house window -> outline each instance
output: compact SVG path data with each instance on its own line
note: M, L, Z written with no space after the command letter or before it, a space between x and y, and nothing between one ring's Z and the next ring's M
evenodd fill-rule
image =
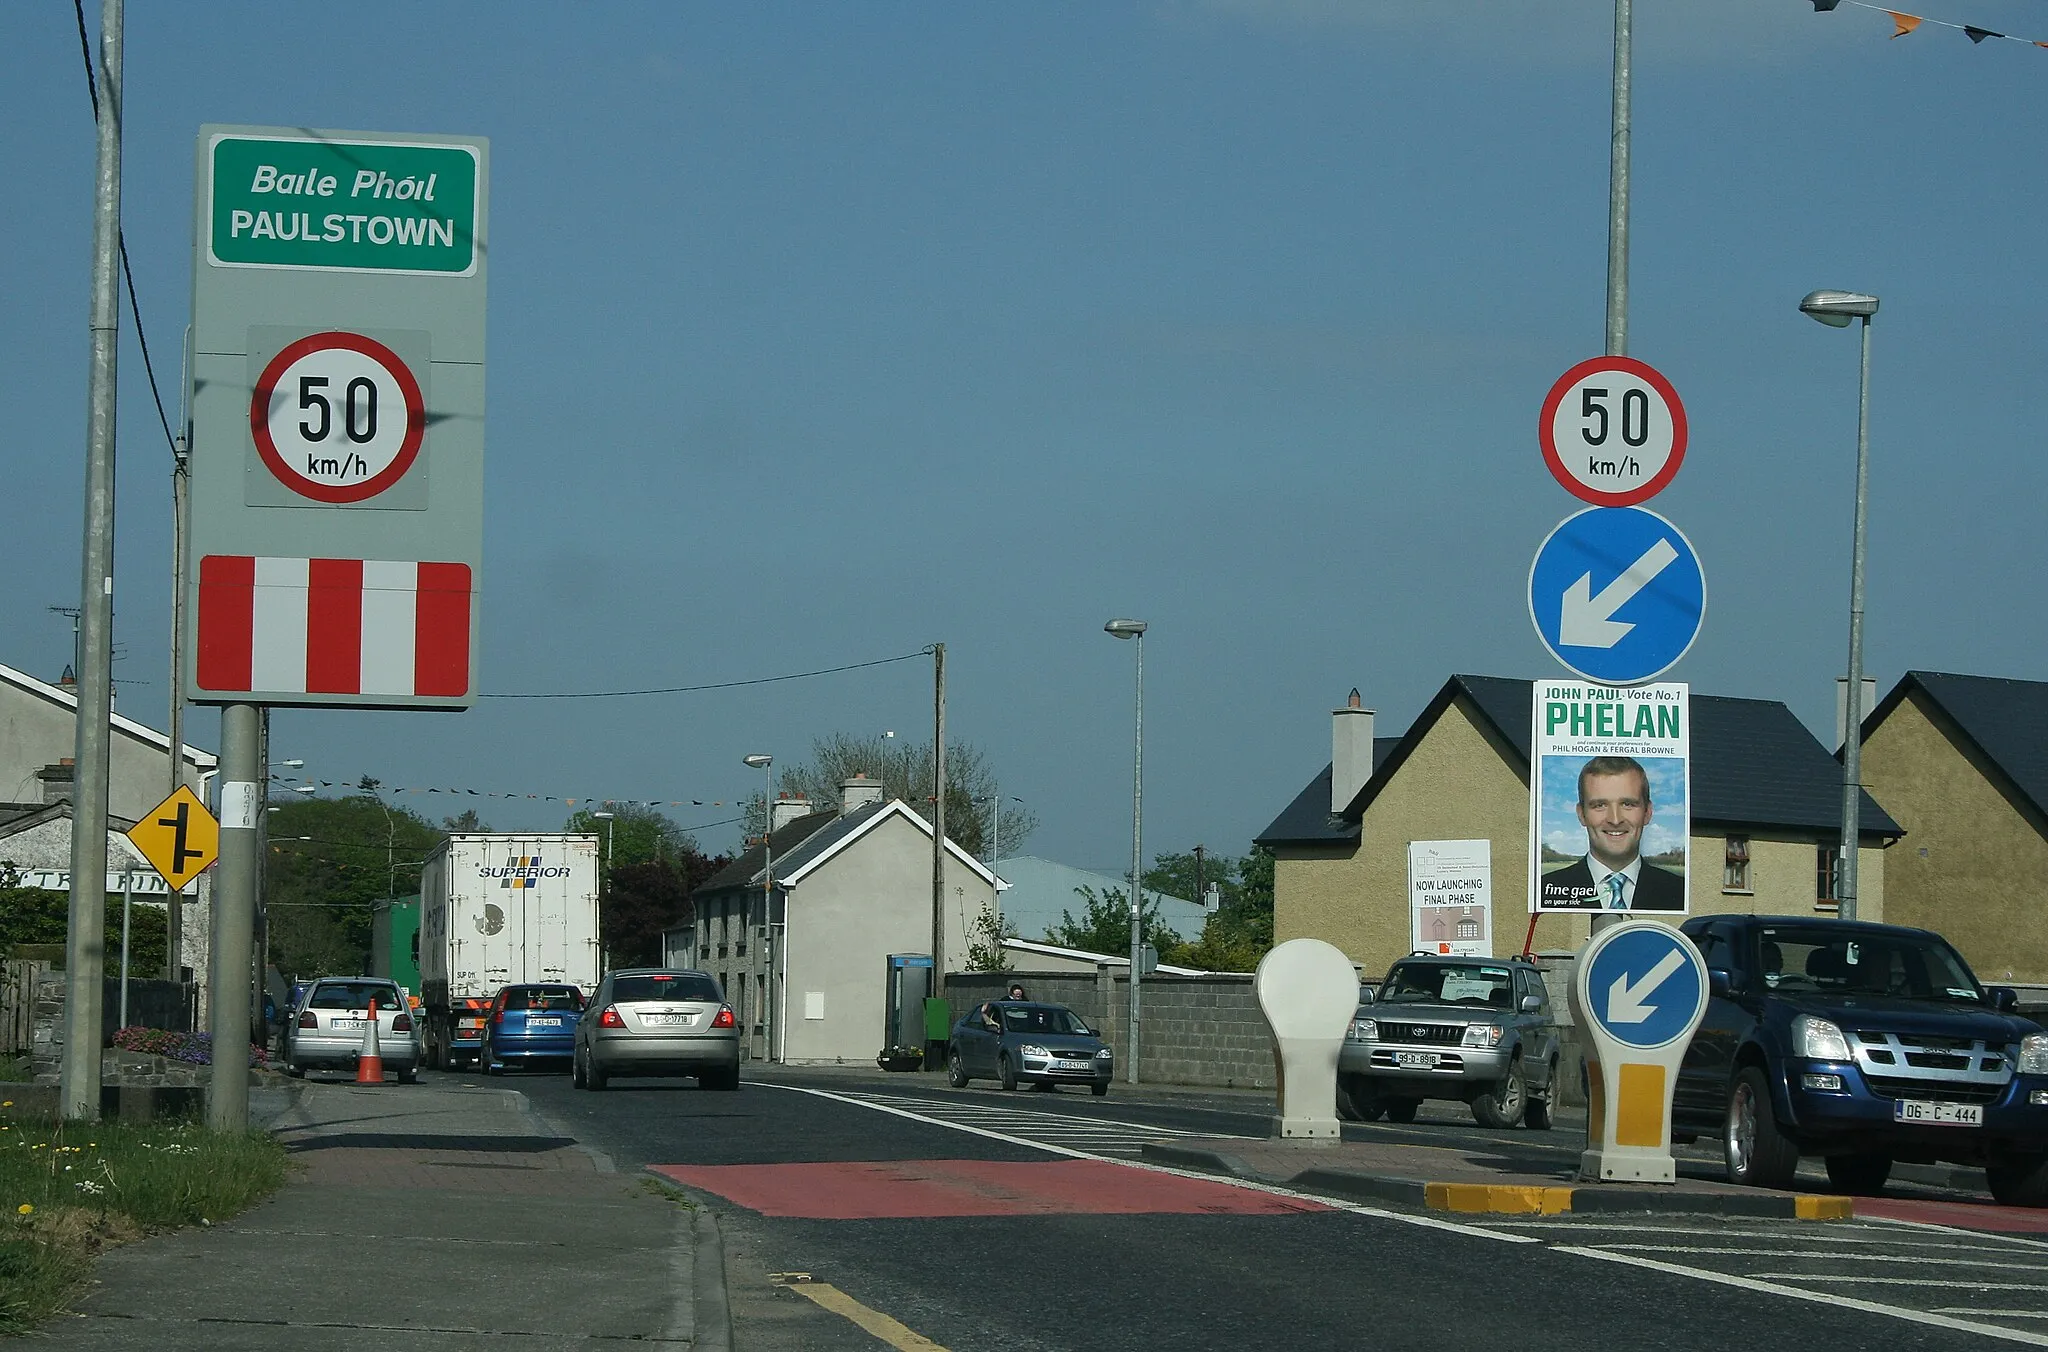
M1750 870L1749 838L1741 836L1728 836L1725 843L1723 892L1748 893L1753 892Z
M1836 889L1836 876L1840 853L1838 845L1819 845L1817 849L1816 897L1815 910L1835 913L1839 908Z

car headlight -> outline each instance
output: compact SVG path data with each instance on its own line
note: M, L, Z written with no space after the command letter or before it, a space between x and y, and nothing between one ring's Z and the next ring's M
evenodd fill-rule
M1800 1015L1793 1021L1792 1034L1796 1054L1813 1059L1832 1061L1849 1061L1851 1054L1845 1036L1839 1026L1831 1021L1808 1015ZM2044 1043L2044 1051L2048 1051L2048 1043Z
M2023 1074L2048 1074L2048 1033L2037 1033L2024 1036L2021 1041L2018 1062L2019 1072Z
M1024 1044L1019 1048L1021 1055L1031 1058L1050 1059L1050 1054L1045 1047L1034 1044Z
M1461 1045L1468 1047L1489 1047L1498 1046L1506 1030L1500 1025L1486 1024L1488 1025L1471 1025L1466 1028Z
M1097 1060L1108 1060L1113 1058L1113 1053L1110 1048L1104 1047L1095 1054Z
M1377 1022L1373 1019L1367 1018L1355 1020L1353 1028L1353 1035L1356 1039L1364 1041L1377 1041L1379 1037Z

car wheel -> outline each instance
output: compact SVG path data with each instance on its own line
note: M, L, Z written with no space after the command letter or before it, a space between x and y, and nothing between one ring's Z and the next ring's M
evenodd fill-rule
M585 1069L585 1087L593 1092L605 1090L608 1082L608 1077L596 1059L593 1051L587 1058Z
M1108 1081L1097 1081L1092 1083L1090 1087L1092 1095L1098 1097L1107 1096L1110 1086Z
M1507 1072L1492 1090L1474 1099L1471 1105L1475 1117L1480 1124L1489 1128L1504 1129L1519 1125L1530 1101L1524 1064L1518 1055L1510 1061Z
M948 1084L955 1089L967 1087L971 1079L965 1072L964 1065L957 1047L949 1048L947 1063Z
M1524 1117L1525 1126L1533 1130L1548 1130L1552 1125L1552 1112L1559 1090L1556 1066L1554 1062L1550 1067L1546 1091L1542 1098L1531 1094Z
M1761 1068L1749 1065L1738 1074L1730 1090L1724 1129L1724 1146L1727 1177L1733 1184L1782 1189L1792 1184L1799 1158L1798 1146L1778 1126L1767 1081Z
M284 1067L285 1074L292 1078L304 1078L306 1071L302 1066L288 1062Z
M1869 1154L1832 1155L1825 1158L1826 1170L1832 1187L1841 1193L1863 1196L1875 1196L1881 1194L1888 1179L1893 1162L1889 1156Z
M1369 1078L1356 1074L1339 1074L1336 1083L1336 1109L1341 1120L1364 1122L1376 1120L1381 1114L1382 1108L1371 1088Z
M579 1049L572 1054L571 1078L573 1087L579 1089L586 1088L584 1064L582 1051Z
M1008 1054L1004 1052L999 1061L999 1079L1003 1089L1007 1091L1014 1091L1018 1086L1018 1076L1013 1062Z
M1387 1121L1397 1124L1409 1124L1415 1121L1419 1107L1419 1100L1391 1100L1386 1103L1384 1109Z
M2048 1156L2023 1155L2019 1156L1993 1156L1985 1165L1990 1192L2000 1204L2009 1206L2048 1207Z
M402 1069L396 1072L399 1084L416 1084L418 1080L418 1071L416 1067Z

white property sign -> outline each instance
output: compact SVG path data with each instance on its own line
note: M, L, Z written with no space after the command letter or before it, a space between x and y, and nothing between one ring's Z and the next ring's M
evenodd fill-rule
M1410 841L1408 870L1411 905L1412 949L1444 955L1463 956L1492 956L1490 840L1482 840Z

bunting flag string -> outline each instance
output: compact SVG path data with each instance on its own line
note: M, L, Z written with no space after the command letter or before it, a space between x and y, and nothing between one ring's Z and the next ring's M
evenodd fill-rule
M2048 42L2008 34L1973 25L1909 14L1859 0L1810 0L1816 12L1831 12L1844 5L1886 15L1894 25L1893 40L1909 35L1926 23L1962 32L1975 44L1980 44L1989 38L2017 42L2039 48L2048 48Z
M379 794L406 795L420 794L525 801L555 802L571 807L580 805L646 807L652 809L668 807L717 807L740 806L739 800L675 799L671 800L606 797L593 795L573 796L527 792L506 792L454 787L421 787L380 785L373 791ZM359 784L272 774L273 781L295 787L294 781L324 789L360 791Z

